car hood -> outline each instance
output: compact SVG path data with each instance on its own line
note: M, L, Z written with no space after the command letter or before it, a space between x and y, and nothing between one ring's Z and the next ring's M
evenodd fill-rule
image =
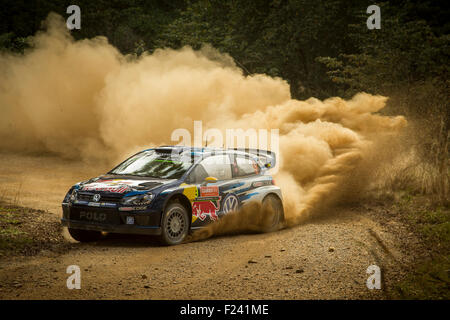
M78 184L79 188L77 189L80 191L103 192L110 192L114 193L123 194L130 192L137 191L149 191L164 185L172 183L178 180L174 179L166 179L148 178L128 176L121 176L119 177L115 175L113 176L108 175L104 176L101 176Z

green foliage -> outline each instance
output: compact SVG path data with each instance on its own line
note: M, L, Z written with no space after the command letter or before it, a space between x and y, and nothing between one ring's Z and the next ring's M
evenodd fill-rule
M22 37L16 37L15 38L14 33L11 32L7 33L0 34L0 50L6 51L10 51L19 53L23 53L25 49L29 47L28 43L26 38Z
M124 53L131 53L134 49L136 43L144 40L146 48L153 49L156 44L155 40L161 32L164 25L170 23L185 5L184 0L100 0L94 1L80 0L75 3L81 8L81 30L72 30L72 34L76 39L89 38L101 35L107 37L111 43L117 47ZM50 12L56 12L66 19L69 15L65 12L68 6L74 4L71 0L39 0L35 1L17 0L4 0L2 4L3 9L0 13L0 35L12 33L12 38L24 38L32 35L41 28L41 23ZM0 40L0 47L14 49L6 46Z
M424 300L422 299L446 300L450 299L450 289L449 291L450 283L449 275L450 263L450 256L446 255L423 263L411 274L403 281L398 284L395 291L394 298L401 299L412 299L416 300L419 299Z
M0 250L3 250L15 248L22 248L27 245L31 244L33 242L27 233L24 232L18 227L21 223L20 219L18 219L18 214L15 209L11 208L6 208L0 207Z
M187 44L197 49L204 43L209 43L223 52L228 52L247 73L263 73L284 78L291 84L291 89L294 96L306 98L312 95L320 97L328 96L333 90L333 84L327 77L325 67L315 60L316 56L336 55L342 51L346 52L353 48L348 35L348 23L359 18L354 13L355 1L336 0L323 2L316 2L303 0L281 1L232 1L203 0L193 2L170 24L166 26L160 45L177 48Z
M430 241L434 243L437 247L446 249L450 251L450 210L443 207L439 207L434 210L425 210L417 213L412 216L413 222L419 226L419 231L426 239L426 241Z
M160 47L178 48L189 45L197 49L206 44L210 44L223 52L229 53L246 73L263 73L284 78L290 83L293 96L297 98L307 98L311 96L322 98L337 95L348 97L359 91L364 91L389 95L405 87L412 88L418 83L426 83L427 87L438 85L439 95L448 90L448 50L450 25L447 11L429 1L406 0L380 3L382 11L382 30L368 30L366 26L366 9L373 1L347 0L313 1L309 0L258 0L254 1L184 0L131 0L95 1L81 0L77 2L81 9L81 30L73 30L72 35L77 39L102 35L123 52L140 55L145 51L151 52ZM26 46L25 38L35 33L49 12L53 11L67 18L66 7L73 3L68 0L40 0L32 5L26 0L4 0L4 9L0 15L0 48L22 52Z
M415 197L405 191L400 197L397 203L399 210L398 214L405 214L405 221L422 240L423 245L427 253L426 258L416 262L414 268L408 271L408 275L397 284L393 293L393 298L402 299L450 299L450 281L449 277L450 263L450 212L449 207L428 205L424 202L424 198L420 196Z
M415 204L420 198L413 195L411 192L400 192L400 196L396 203L400 211L407 213L406 217L408 223L414 227L416 232L423 238L425 243L432 243L434 248L438 248L444 251L450 252L450 208L447 206L442 206L430 205L422 207L416 207Z
M341 95L349 96L361 91L368 91L380 94L387 94L395 92L399 88L411 87L415 84L430 81L436 84L440 81L445 84L449 69L447 61L448 48L450 39L449 35L436 36L424 21L417 21L404 23L395 17L391 18L386 17L383 21L382 30L361 30L353 35L358 35L359 49L360 53L346 54L341 54L337 57L319 57L318 61L326 65L329 77L341 86Z

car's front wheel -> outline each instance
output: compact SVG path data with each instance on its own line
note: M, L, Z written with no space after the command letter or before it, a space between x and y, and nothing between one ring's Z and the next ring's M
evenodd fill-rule
M68 228L69 233L71 237L78 241L83 242L89 242L96 241L100 239L102 235L101 231L97 231L87 230L78 229Z
M175 245L183 242L187 235L189 230L189 222L188 213L185 207L177 202L173 202L167 206L164 212L161 225L162 227L162 233L160 237L162 242L167 245Z

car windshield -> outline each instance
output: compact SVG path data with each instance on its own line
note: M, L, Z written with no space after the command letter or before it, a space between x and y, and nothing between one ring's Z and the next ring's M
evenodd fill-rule
M128 159L108 173L122 175L130 175L166 179L179 179L191 167L192 163L191 158L182 157L168 153L159 153L152 150L139 153Z

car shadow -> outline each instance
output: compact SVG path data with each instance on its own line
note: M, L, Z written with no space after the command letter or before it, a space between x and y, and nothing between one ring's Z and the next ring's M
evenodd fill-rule
M163 248L168 247L160 242L157 236L127 234L105 233L100 240L93 242L87 243L89 246L111 248L116 247L135 248L142 247L140 248L149 247L159 247ZM259 231L242 230L216 234L204 238L194 239L192 232L187 238L186 241L180 244L181 245L192 243L202 243L208 241L222 240L227 238L246 237L250 236L254 239L258 239L264 237L282 234L288 232L293 228L287 227L283 227L276 231L267 233ZM321 218L311 219L302 223L302 224L313 223L324 223L327 218L326 216Z
M139 235L121 234L111 233L107 233L99 240L95 242L89 244L98 247L131 247L129 248L136 247L165 247L158 240L155 236Z

